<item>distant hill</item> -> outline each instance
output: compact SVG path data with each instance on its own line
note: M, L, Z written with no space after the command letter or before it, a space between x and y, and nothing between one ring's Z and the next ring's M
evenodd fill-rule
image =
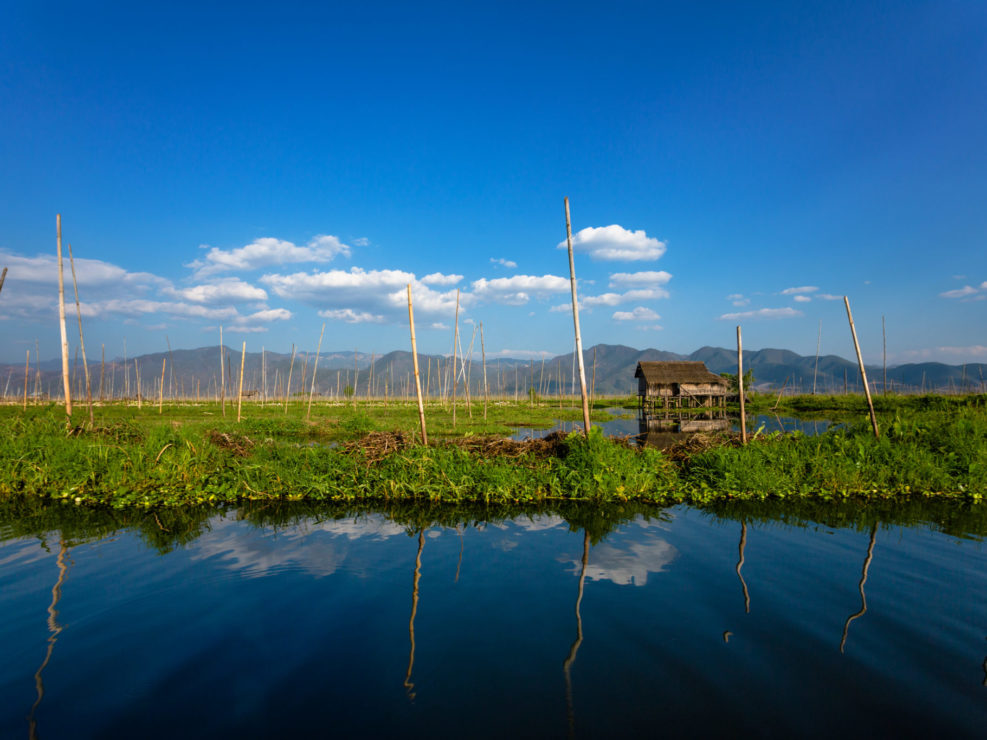
M217 346L108 360L102 368L104 395L122 396L129 388L131 397L136 394L136 372L140 373L142 394L156 398L165 361L165 397L216 395L219 385L220 355ZM815 356L802 356L788 350L770 348L744 352L744 367L753 371L756 390L776 391L783 387L805 392L815 389L821 393L862 391L857 364L836 355L819 356L817 373ZM375 396L412 391L413 364L410 351L398 350L379 356L351 351L331 351L320 353L315 391L323 396L342 393L347 386L355 386L360 397L372 390ZM712 372L736 372L736 352L730 349L705 346L688 355L653 349L639 350L621 345L598 344L583 351L588 383L600 394L634 394L637 387L633 374L638 361L703 361ZM573 353L537 360L510 358L489 359L486 365L488 390L493 394L526 395L530 387L545 396L579 391ZM247 352L244 361L244 389L262 394L266 385L268 396L282 393L290 372L292 393L308 392L312 387L315 352L299 352L292 364L289 354ZM886 371L889 389L910 392L924 391L982 391L987 367L981 363L955 366L936 363L899 365ZM433 396L448 388L452 358L436 355L418 356L423 389ZM40 371L32 361L27 392L61 396L60 360L42 361ZM0 365L0 377L5 397L20 397L23 393L24 365ZM483 393L483 363L475 347L472 359L461 370L460 392L467 376L472 394ZM226 347L226 395L233 395L240 368L240 352ZM99 395L100 359L89 359L93 395ZM80 397L83 386L82 361L72 361L73 386ZM880 390L884 384L882 367L866 367L872 388Z

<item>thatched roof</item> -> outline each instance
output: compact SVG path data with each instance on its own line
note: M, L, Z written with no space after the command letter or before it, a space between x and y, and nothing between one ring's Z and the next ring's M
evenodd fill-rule
M638 362L634 378L644 377L649 385L692 384L717 384L727 387L727 380L708 370L702 361L662 362L655 362Z

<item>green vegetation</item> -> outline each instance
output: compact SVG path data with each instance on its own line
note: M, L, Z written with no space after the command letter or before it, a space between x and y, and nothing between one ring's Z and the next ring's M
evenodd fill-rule
M987 413L982 395L964 399L908 400L881 418L883 437L875 440L859 407L838 428L820 436L761 434L744 448L730 434L704 435L666 453L606 439L597 429L588 440L577 434L521 443L504 440L503 435L522 423L547 425L559 418L575 421L582 413L568 403L501 403L489 405L487 422L482 419L482 405L473 404L473 417L460 405L456 429L451 424L451 409L435 405L428 408L430 447L417 443L417 408L411 403L318 405L306 423L304 401L290 405L287 416L280 406L251 403L239 425L228 407L225 420L217 404L170 404L160 416L155 408L114 405L98 409L95 428L66 428L61 407L0 408L0 498L8 500L40 499L119 508L153 509L180 505L260 501L415 502L547 505L567 501L711 504L718 501L784 498L829 500L905 498L922 495L979 503L987 490ZM601 421L603 408L623 405L624 400L600 399L593 414Z

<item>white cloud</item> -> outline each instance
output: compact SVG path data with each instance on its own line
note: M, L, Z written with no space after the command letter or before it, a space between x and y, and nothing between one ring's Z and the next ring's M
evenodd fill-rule
M820 289L815 286L803 286L799 287L795 287L787 288L781 291L781 295L794 295L812 293L816 292Z
M369 238L365 237L359 237L352 240L352 246L363 247L369 246L370 242Z
M493 352L488 352L486 356L495 358L532 359L549 358L554 356L554 353L543 350L529 350L506 349Z
M946 291L939 294L942 297L952 299L965 297L976 294L979 290L969 285L965 285L963 288Z
M442 322L433 322L430 326L431 329L442 330L447 330L451 328L450 326Z
M632 273L614 273L610 275L609 287L614 288L641 287L653 287L667 284L672 278L671 274L665 271L641 271Z
M743 294L731 294L726 297L735 307L741 307L750 304L750 299L745 297Z
M813 299L810 296L798 294L793 296L793 300L796 302L805 303L809 302Z
M817 299L824 300L834 301L835 300L842 300L844 296L838 295L821 293L814 296L813 297Z
M502 258L490 258L490 262L495 265L498 265L508 269L513 269L517 268L517 263L513 261Z
M522 275L516 275L508 278L480 279L472 282L472 293L475 298L508 305L522 305L528 302L533 294L536 298L543 298L552 294L570 292L570 281L563 277L551 275L536 276Z
M411 283L416 313L429 314L454 315L456 302L456 290L438 292L418 280L413 273L399 270L365 270L354 266L349 271L331 270L326 272L282 274L264 274L259 281L269 286L276 295L304 302L324 308L349 309L399 318L407 312L407 284ZM460 306L467 307L473 298L468 292L460 297Z
M677 549L665 540L655 536L647 536L641 541L635 542L625 549L605 542L592 549L585 576L591 580L608 580L619 585L645 586L649 574L662 572L678 555ZM579 572L582 563L577 560L570 561L574 572Z
M249 322L268 322L280 320L291 320L292 314L289 310L281 308L275 309L264 309L244 317L244 321Z
M100 260L83 258L74 258L77 283L82 294L84 288L114 286L143 290L165 287L171 284L168 280L146 272L130 272L114 264ZM26 257L0 248L0 261L9 268L3 294L5 298L9 295L7 291L19 284L47 285L56 286L58 280L56 256L44 254L33 257ZM71 271L66 247L63 251L64 267L64 276L67 288L67 293L71 291Z
M228 250L223 250L216 247L210 248L203 259L195 260L187 265L195 270L195 277L202 278L218 273L233 270L251 270L275 264L318 263L329 262L338 255L349 256L351 248L332 235L316 235L304 246L299 246L289 241L268 237L260 238L245 246Z
M729 313L719 316L719 320L763 319L777 319L794 318L804 316L803 312L789 307L784 308L765 308L743 312Z
M949 360L953 362L961 362L966 361L973 362L987 360L987 346L981 345L972 345L964 347L952 346L945 346L905 351L898 354L898 359L910 361L931 360Z
M385 319L383 315L347 308L345 309L330 309L317 312L319 316L335 320L341 320L347 323L382 323Z
M594 260L623 261L657 260L666 252L666 244L653 237L648 237L644 230L631 231L615 224L603 227L587 227L574 234L572 241L574 251L586 253ZM567 249L566 240L558 244L558 249Z
M612 319L618 321L652 321L660 319L659 314L649 308L643 307L637 307L629 312L618 311L612 315Z
M445 275L436 271L421 278L421 283L428 285L447 286L455 285L462 281L464 276L455 274Z
M181 289L168 288L165 292L194 303L213 303L259 301L266 301L268 297L266 291L243 281L238 278L225 279Z

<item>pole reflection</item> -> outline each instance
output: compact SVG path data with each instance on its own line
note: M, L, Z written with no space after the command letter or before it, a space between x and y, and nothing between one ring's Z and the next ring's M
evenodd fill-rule
M747 538L747 528L746 521L742 519L742 526L739 547L739 558L736 568L736 572L742 586L745 604L745 612L750 614L750 594L746 583L741 572L742 567L745 561L745 550Z
M68 572L68 566L65 561L68 549L63 539L60 543L59 553L56 561L59 573L58 577L52 591L52 601L48 608L47 626L50 633L45 658L34 675L37 696L28 716L29 730L29 739L34 740L38 737L37 728L36 712L44 696L44 687L42 675L52 656L54 647L59 635L63 628L57 621L58 615L57 607L61 597L61 590Z
M868 572L872 559L876 539L877 523L872 526L866 557L864 561L861 578L859 584L859 591L861 598L861 609L857 612L848 616L843 629L842 638L840 644L840 652L845 654L845 647L847 640L849 627L851 622L866 614L867 608L866 597L864 587L868 577Z
M404 684L409 699L413 700L415 696L413 680L411 680L415 655L415 630L414 625L419 597L419 584L421 572L421 561L424 544L423 529L419 530L418 544L413 581L412 608L409 623L410 649L409 662Z
M583 630L581 616L581 603L584 592L584 586L590 546L590 537L588 531L584 530L583 550L575 610L577 632L576 637L563 664L566 689L567 712L569 736L573 737L575 733L575 722L571 675L571 669L583 639Z

